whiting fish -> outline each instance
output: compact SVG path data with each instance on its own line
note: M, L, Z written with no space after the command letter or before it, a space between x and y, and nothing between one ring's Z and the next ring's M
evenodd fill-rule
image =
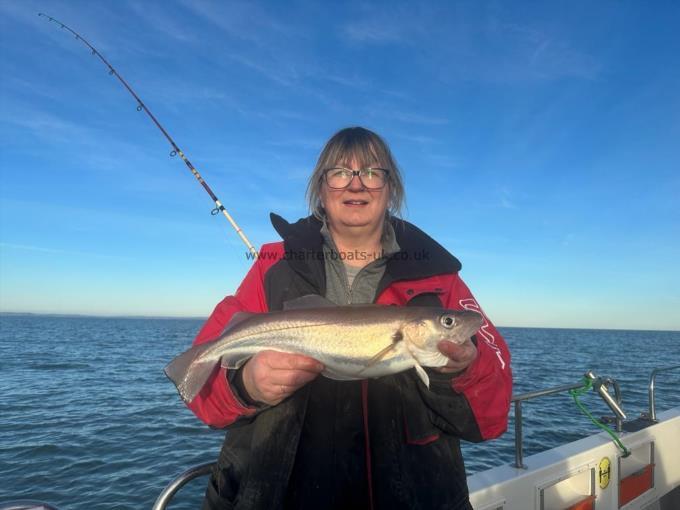
M379 377L415 368L425 385L429 387L429 379L423 367L442 367L449 361L437 348L437 343L443 340L460 343L471 337L483 324L482 315L471 311L458 311L429 307L405 307L370 305L337 306L319 296L305 296L287 303L283 311L257 314L236 313L220 338L193 347L178 356L165 367L165 373L173 382L184 401L191 402L200 391L218 364L229 369L238 368L259 351L268 349L282 352L304 354L325 364L324 376L338 380L353 380Z

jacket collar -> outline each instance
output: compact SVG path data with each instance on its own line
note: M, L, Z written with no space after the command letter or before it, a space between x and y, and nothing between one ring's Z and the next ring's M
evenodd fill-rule
M321 232L322 222L313 216L301 219L291 224L278 215L270 212L270 218L273 226L283 239L284 243L285 257L290 267L313 287L318 290L319 295L325 295L326 284L323 247L323 238Z
M397 242L401 249L389 259L387 269L393 280L414 279L425 278L442 274L449 274L459 272L462 266L460 261L427 234L411 223L395 218L391 218L392 224L395 231Z
M411 223L395 218L390 218L400 250L388 258L386 270L390 280L420 279L442 274L458 273L462 266L459 260L428 235ZM321 233L322 222L313 216L301 219L292 224L272 212L270 216L273 227L283 239L285 252L291 266L306 279L319 285L323 291L325 285L325 276L323 260L323 237Z

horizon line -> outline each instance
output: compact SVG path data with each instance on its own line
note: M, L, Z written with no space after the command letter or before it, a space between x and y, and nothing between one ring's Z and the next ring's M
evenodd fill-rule
M172 319L191 320L207 320L209 316L151 315L117 314L112 315L77 313L62 313L40 312L24 312L0 311L0 316L35 316L58 317L85 318L120 319L155 319L168 320ZM635 329L604 327L576 327L554 326L515 326L495 325L499 328L532 329L582 330L601 331L624 331L647 332L662 332L679 333L680 329Z

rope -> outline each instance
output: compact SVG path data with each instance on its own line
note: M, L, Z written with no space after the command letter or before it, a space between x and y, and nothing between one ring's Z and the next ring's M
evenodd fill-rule
M579 400L579 397L583 395L592 389L593 383L592 378L584 377L583 387L569 390L569 394L573 397L575 403L582 413L586 415L592 422L594 424L609 434L616 445L622 450L624 458L629 456L631 453L629 449L623 444L617 434L609 427L595 418L585 407Z

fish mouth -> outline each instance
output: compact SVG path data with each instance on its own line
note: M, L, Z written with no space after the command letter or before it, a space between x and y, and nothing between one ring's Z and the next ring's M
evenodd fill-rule
M470 339L474 334L474 332L473 332L469 334L464 334L454 335L447 337L442 338L441 340L444 341L450 342L454 344L461 344Z

